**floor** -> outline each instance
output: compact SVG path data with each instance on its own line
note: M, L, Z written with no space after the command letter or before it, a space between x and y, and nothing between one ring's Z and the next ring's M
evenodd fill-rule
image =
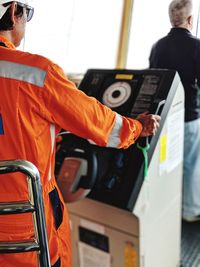
M200 267L200 222L190 223L183 222L182 225L182 245L181 249L182 253L182 267Z

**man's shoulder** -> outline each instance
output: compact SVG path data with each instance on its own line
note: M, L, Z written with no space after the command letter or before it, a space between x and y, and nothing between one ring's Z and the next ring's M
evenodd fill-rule
M193 41L200 44L200 38L196 37L196 36L191 34L190 37Z
M17 63L23 64L28 66L37 68L42 69L46 71L48 70L49 66L54 65L54 63L49 59L48 58L41 55L27 52L18 50L15 50L11 51L11 58L13 52L13 61L15 61Z
M153 48L157 48L156 47L161 45L165 43L166 43L166 42L168 38L167 34L166 36L163 37L159 39L153 44Z

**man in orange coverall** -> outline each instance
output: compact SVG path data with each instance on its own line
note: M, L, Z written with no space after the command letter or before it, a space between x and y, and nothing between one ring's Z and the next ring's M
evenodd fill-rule
M93 140L97 144L101 146L107 146L111 143L115 143L117 148L125 148L134 143L139 136L148 136L154 134L159 126L160 117L156 115L142 114L135 120L121 116L100 103L94 98L88 97L67 79L62 69L51 61L41 56L15 50L24 36L26 23L30 20L33 14L33 8L29 6L27 0L20 0L16 2L11 2L7 0L0 0L0 148L0 160L17 159L24 159L34 163L39 170L42 186L49 247L50 251L51 265L55 267L72 267L70 231L68 216L63 200L54 177L55 141L56 136L62 128L81 137ZM14 241L23 239L25 240L33 238L32 216L26 215L14 215L0 216L0 241L10 240ZM27 184L25 179L20 179L20 174L6 174L0 181L0 201L22 201L28 198ZM15 254L0 254L0 267L38 267L36 252Z

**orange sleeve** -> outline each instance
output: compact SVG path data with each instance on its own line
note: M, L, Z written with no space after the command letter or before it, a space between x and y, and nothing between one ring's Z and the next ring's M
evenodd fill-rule
M123 125L120 133L120 137L121 143L119 148L126 148L128 147L136 141L140 135L142 131L142 125L138 120L130 119L132 118L123 117Z
M116 113L106 106L101 103L93 97L88 97L85 93L78 89L76 87L72 82L67 79L63 71L56 64L52 64L49 69L46 79L44 91L44 102L47 98L49 103L45 103L46 108L45 115L51 122L70 132L83 138L90 139L100 146L107 146L113 128L115 124L116 117ZM117 147L127 147L136 141L141 131L141 124L137 121L128 118L122 117L122 127L119 133L120 135L120 142Z

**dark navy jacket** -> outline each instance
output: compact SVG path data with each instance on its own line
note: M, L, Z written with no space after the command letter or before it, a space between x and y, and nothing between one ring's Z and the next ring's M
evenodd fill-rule
M193 36L187 29L179 28L172 28L168 35L161 39L156 42L153 46L151 51L149 60L150 62L150 68L157 68L172 69L177 70L179 74L184 87L185 93L185 121L190 121L196 119L200 117L200 40Z

